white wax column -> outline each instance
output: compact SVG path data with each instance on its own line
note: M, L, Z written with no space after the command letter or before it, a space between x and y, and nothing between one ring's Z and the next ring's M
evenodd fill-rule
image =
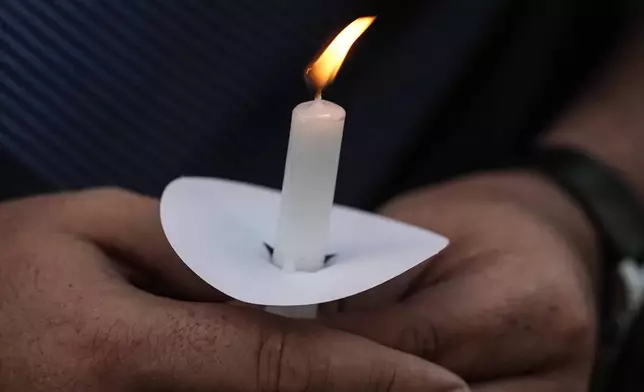
M331 102L319 100L299 104L293 112L281 201L281 206L276 243L273 257L275 264L287 271L316 271L323 267L326 254L331 211L333 205L344 123L346 114L343 108Z

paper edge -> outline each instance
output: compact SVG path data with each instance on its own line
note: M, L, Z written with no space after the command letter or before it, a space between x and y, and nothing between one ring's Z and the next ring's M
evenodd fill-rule
M238 295L232 295L228 292L214 286L203 278L187 263L183 259L180 255L167 232L163 217L164 203L160 202L159 212L162 229L167 241L176 255L189 270L204 283L232 299L252 305L265 306L297 306L318 305L333 302L354 296L368 291L384 284L404 274L435 257L445 250L450 245L450 240L445 236L439 233L385 216L352 207L336 204L332 207L335 209L343 209L347 211L360 213L358 214L374 219L381 219L390 223L404 226L410 229L426 232L436 237L436 241L442 242L442 246L439 246L439 250L425 259L413 264L396 275L386 278L366 289L362 289L347 295L339 296L333 296L329 299L321 302L308 302L266 303L242 298ZM276 189L263 186L221 178L193 176L181 176L171 181L164 189L161 196L161 202L172 186L179 182L187 180L203 180L217 182L225 182L232 185L241 186L274 192L280 192Z

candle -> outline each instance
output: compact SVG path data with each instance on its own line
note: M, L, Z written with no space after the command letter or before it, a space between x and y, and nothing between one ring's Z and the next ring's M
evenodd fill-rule
M333 81L353 44L374 21L376 17L364 17L355 21L345 28L329 45L307 70L307 79L316 89L316 100L299 104L293 111L287 158L283 184L276 245L273 256L274 263L286 271L296 271L315 272L323 267L327 251L327 243L331 212L333 204L342 138L346 113L342 107L331 102L322 100L322 90Z
M286 271L304 271L313 272L323 267L323 263L325 258L331 211L333 204L338 166L345 119L345 111L341 106L317 98L316 100L298 105L293 112L287 159L282 192L281 207L274 258L275 263Z

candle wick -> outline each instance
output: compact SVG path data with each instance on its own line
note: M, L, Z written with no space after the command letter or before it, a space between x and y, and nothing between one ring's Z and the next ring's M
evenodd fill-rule
M323 90L319 89L316 91L315 98L317 100L321 100L322 98L322 91Z

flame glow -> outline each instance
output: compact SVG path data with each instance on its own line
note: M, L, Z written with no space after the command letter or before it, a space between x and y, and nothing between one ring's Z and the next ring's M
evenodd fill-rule
M375 21L376 17L363 17L356 20L349 25L341 32L337 36L314 62L309 67L306 72L306 76L310 82L317 90L317 97L320 98L322 90L334 80L348 53L355 42L371 25Z

